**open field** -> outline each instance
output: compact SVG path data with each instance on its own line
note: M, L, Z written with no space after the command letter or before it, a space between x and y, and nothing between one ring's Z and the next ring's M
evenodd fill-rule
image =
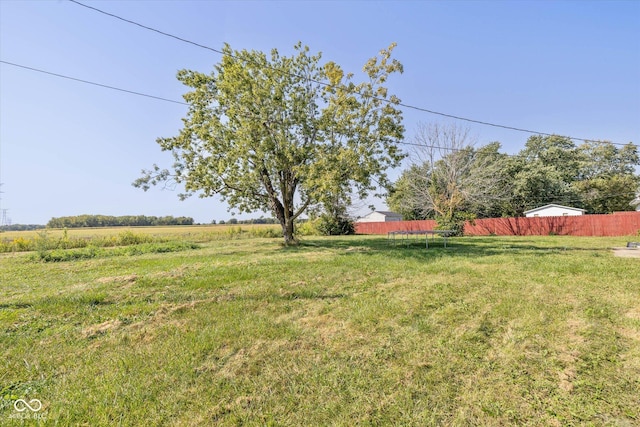
M275 237L281 235L280 227L275 225L206 225L204 226L166 226L132 227L75 228L65 229L46 229L23 231L13 231L0 233L0 253L32 251L46 249L67 249L91 246L101 247L108 246L118 246L132 240L139 244L142 240L160 242L174 241L205 242L214 240L247 237Z
M446 250L438 240L425 251L424 240L408 246L389 246L381 236L353 236L337 238L305 238L299 247L282 247L279 239L214 239L190 250L52 263L34 262L27 253L7 253L0 256L0 425L29 425L36 417L52 425L293 425L599 425L626 426L640 425L640 259L615 257L611 248L625 246L626 238L528 237L454 237ZM42 410L18 412L14 406L18 399L42 401Z
M246 231L269 229L279 229L279 225L259 224L254 225L246 224L238 224L236 225L226 224L220 225L200 225L178 226L123 227L106 227L90 228L86 227L76 228L69 228L66 230L69 237L78 238L88 238L110 236L125 231L131 231L137 233L148 234L153 236L162 237L201 239L205 240L210 237L222 234L226 234L239 228ZM7 241L22 237L28 239L37 237L39 233L46 231L51 237L60 237L64 234L64 229L38 229L40 230L18 231L9 231L0 233L0 240Z

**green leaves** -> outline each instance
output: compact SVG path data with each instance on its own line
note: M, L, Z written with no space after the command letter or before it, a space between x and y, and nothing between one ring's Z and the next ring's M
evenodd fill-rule
M500 143L494 143L475 149L464 144L466 134L454 134L455 127L447 129L437 125L419 127L417 142L424 148L418 157L419 162L404 172L387 199L390 208L402 213L407 218L441 217L450 218L461 212L472 214L480 218L522 215L524 211L550 203L555 203L583 208L589 213L603 214L634 209L633 201L639 192L640 178L634 171L640 163L640 155L636 146L631 144L619 148L608 142L592 141L577 146L568 138L554 135L548 136L536 135L529 138L524 149L514 156L499 153Z
M282 225L285 242L293 241L293 221L310 205L341 197L347 204L353 188L361 198L374 188L373 181L387 185L386 168L398 166L403 156L396 143L403 137L402 114L395 106L400 102L383 85L391 74L402 71L402 65L391 57L394 44L366 63L363 70L368 80L358 84L353 82L354 75L344 73L340 66L332 62L321 64L321 54L311 55L308 47L298 43L292 56L282 56L275 48L268 57L264 52L242 50L237 52L225 44L223 58L210 75L190 70L181 70L176 77L192 90L183 96L190 106L178 136L157 139L161 148L172 152L175 161L173 174L156 166L150 171L143 171L143 176L133 184L144 189L170 179L185 186L187 196L198 193L202 198L218 195L233 208L246 212L260 210L272 212Z
M515 175L515 194L522 211L549 203L557 203L584 208L589 213L603 214L633 209L629 204L638 188L640 181L635 172L635 167L640 164L640 158L636 148L632 143L619 149L609 142L599 141L590 141L576 147L567 137L553 136L534 136L528 139L525 149L521 153L523 161L518 165L518 171Z

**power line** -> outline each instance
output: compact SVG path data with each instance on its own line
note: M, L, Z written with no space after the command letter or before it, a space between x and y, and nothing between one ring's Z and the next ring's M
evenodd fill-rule
M186 43L208 50L224 55L224 53L220 50L185 39L142 24L122 17L102 10L82 3L75 0L68 0L75 4L108 16L142 28L177 40Z
M235 59L239 59L233 55L230 55L220 50L174 35L140 23L105 11L95 7L84 4L76 0L69 0L70 2L102 14L162 35L191 45L223 55L227 55ZM405 108L453 119L492 127L532 134L536 134L546 136L554 136L555 134L537 131L511 126L505 125L474 119L459 116L399 102L400 103L394 104ZM564 136L572 140L587 142L594 141L594 138L581 138L569 136ZM331 88L337 88L328 83L311 79L307 80L323 86ZM392 103L392 101L386 99L373 96L367 96L371 99L387 103ZM351 93L365 98L365 95L352 90ZM614 145L627 145L622 143L611 143ZM288 74L295 76L292 72Z
M157 96L121 88L65 75L31 67L7 61L0 60L1 63L44 74L66 79L83 83L109 89L140 96L177 104L189 106L190 104L183 102ZM470 146L459 148L440 146L432 144L423 144L404 141L397 141L397 144L422 148L432 149L436 149L453 152L466 150L474 147ZM522 154L514 154L500 153L509 157L522 157ZM631 143L623 144L608 142L609 144L625 146L629 145L636 146L638 145ZM540 134L547 136L553 136L553 134ZM592 140L583 140L586 142L595 142Z
M1 63L25 69L66 79L80 82L92 85L110 89L127 93L150 98L183 105L189 105L189 104L182 102L161 97L130 90L90 81L69 76L51 72L27 66L6 61L0 59L0 63Z
M186 103L152 95L142 93L86 80L47 71L6 61L0 60L1 63L53 76L96 86L127 93L173 103L184 105L190 105ZM439 149L446 151L463 151L473 147L456 148L429 144L423 144L401 141L397 141L398 144L423 148ZM499 153L500 155L508 157L526 157L521 154L513 154ZM6 212L9 209L2 209L3 215L2 222L6 221ZM617 194L609 195L603 198L610 198L627 194ZM637 146L631 143L627 144L619 144L609 143L615 145L628 145ZM574 201L573 199L562 199L566 201ZM575 201L581 201L583 199L575 199ZM591 140L585 140L585 142L591 142ZM541 197L540 200L548 200ZM551 134L543 134L545 135L552 136ZM4 192L0 190L0 194ZM3 185L0 182L0 187Z

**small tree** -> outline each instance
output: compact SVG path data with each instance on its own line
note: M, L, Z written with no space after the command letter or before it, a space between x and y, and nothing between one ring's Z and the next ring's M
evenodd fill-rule
M474 208L483 205L494 204L509 197L508 180L504 172L503 161L506 156L498 153L499 144L493 144L474 150L468 129L459 128L455 125L424 124L420 123L415 139L416 147L413 154L414 164L404 172L401 184L404 195L396 195L393 203L405 206L405 211L414 212L426 218L436 218L439 228L453 229L461 235L464 222L475 217Z
M320 63L321 55L310 55L308 48L298 44L295 48L296 54L290 57L281 56L275 48L269 57L260 51L234 51L226 44L223 58L210 75L185 69L178 73L178 79L193 90L184 96L190 107L179 136L158 139L161 148L172 152L175 159L173 171L154 166L133 184L146 190L149 186L170 180L184 184L186 191L182 198L197 193L202 197L217 195L241 212L270 211L281 225L285 243L295 242L294 221L312 204L323 203L329 194L342 196L348 205L352 188L363 198L376 187L372 182L388 185L385 169L397 166L404 156L395 143L403 137L402 114L396 107L400 100L388 92L384 85L390 75L402 71L402 65L391 57L394 44L366 63L363 68L367 80L359 84L353 83L353 74L347 74L334 62Z

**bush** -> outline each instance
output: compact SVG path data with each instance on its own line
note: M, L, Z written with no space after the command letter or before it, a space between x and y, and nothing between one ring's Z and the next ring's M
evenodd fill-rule
M473 222L475 218L475 215L468 213L464 212L460 212L454 214L452 218L436 217L436 230L453 230L452 236L464 236L464 226L467 221Z
M125 246L151 242L154 238L151 236L146 234L134 233L129 230L121 232L118 236L118 242L115 246Z
M32 240L23 238L24 237L20 237L15 239L11 242L12 250L15 251L21 252L22 251L29 251L34 250L35 246Z
M250 235L254 237L267 238L278 238L282 237L282 231L276 228L270 228L255 228L250 230Z
M355 233L355 227L354 223L350 218L344 217L336 217L326 214L322 214L317 220L315 226L320 234L325 236L340 235L350 235Z
M295 234L298 236L306 236L321 235L317 228L316 224L318 220L317 219L313 220L310 219L303 222L296 224Z

